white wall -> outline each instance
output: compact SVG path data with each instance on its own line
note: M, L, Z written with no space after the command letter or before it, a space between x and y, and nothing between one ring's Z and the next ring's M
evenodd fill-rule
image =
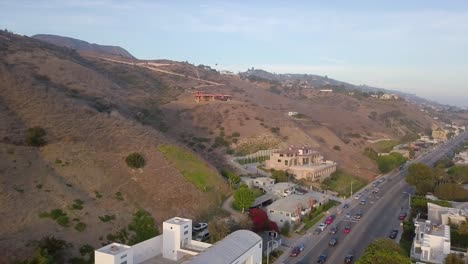
M162 244L163 238L162 240L163 235L160 235L153 238L144 241L139 243L132 246L133 252L133 258L135 263L140 263L156 256L160 254L162 254Z
M262 254L263 250L262 247L262 242L260 239L260 241L247 251L241 256L232 263L236 264L262 264Z
M133 250L134 249L130 248L116 255L105 253L95 250L95 264L120 264L124 261L127 261L127 264L129 264L138 263L133 261Z

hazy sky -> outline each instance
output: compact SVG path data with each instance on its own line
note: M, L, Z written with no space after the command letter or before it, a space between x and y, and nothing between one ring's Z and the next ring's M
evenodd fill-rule
M364 84L409 92L445 103L468 106L468 0L399 0L379 1L375 0L309 1L186 1L120 1L104 0L44 1L0 0L0 28L6 28L18 34L31 35L42 33L56 34L81 39L89 42L122 46L138 58L145 59L157 59L164 58L214 66L218 64L217 68L243 71L250 67L261 68L279 73L309 73L322 75L356 84Z

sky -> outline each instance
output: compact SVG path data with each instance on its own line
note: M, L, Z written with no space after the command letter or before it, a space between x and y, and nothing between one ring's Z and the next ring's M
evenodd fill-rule
M468 107L468 0L384 0L273 1L215 1L85 0L28 0L0 0L0 26L21 35L54 34L81 39L93 43L122 46L139 59L167 59L207 65L223 70L242 71L252 67L268 70L277 73L305 73L323 75L358 85L362 84L408 92L443 103Z

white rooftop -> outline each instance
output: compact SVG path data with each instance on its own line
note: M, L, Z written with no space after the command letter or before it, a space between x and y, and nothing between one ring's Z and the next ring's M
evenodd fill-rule
M314 200L318 203L322 203L325 198L323 194L319 193L308 192L308 193L300 195L298 194L293 194L278 200L273 203L267 207L269 209L267 210L272 210L284 212L292 212L296 210L297 210L298 203L299 204L300 204L307 207L310 205L308 204L310 200Z
M99 249L97 249L97 251L108 254L113 255L117 255L131 248L130 246L125 245L117 243L114 242Z
M165 223L173 224L177 225L181 225L192 221L189 219L178 217L174 217L170 219L165 221Z
M227 236L222 240L216 243L205 251L196 256L190 261L187 263L194 264L209 264L207 263L225 264L232 263L259 242L263 239L258 235L251 231L245 230L239 230L232 233Z

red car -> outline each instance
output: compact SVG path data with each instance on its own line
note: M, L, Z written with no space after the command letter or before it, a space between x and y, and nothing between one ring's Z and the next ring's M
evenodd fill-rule
M327 225L331 225L333 222L335 218L335 215L332 215L328 217L325 222Z
M291 252L290 256L293 257L294 257L298 256L301 252L300 248L298 247L294 247L292 251Z
M408 213L401 213L399 216L399 220L404 220L406 218L407 214Z
M347 226L343 229L343 233L347 234L350 233L351 229L351 227L349 226Z

